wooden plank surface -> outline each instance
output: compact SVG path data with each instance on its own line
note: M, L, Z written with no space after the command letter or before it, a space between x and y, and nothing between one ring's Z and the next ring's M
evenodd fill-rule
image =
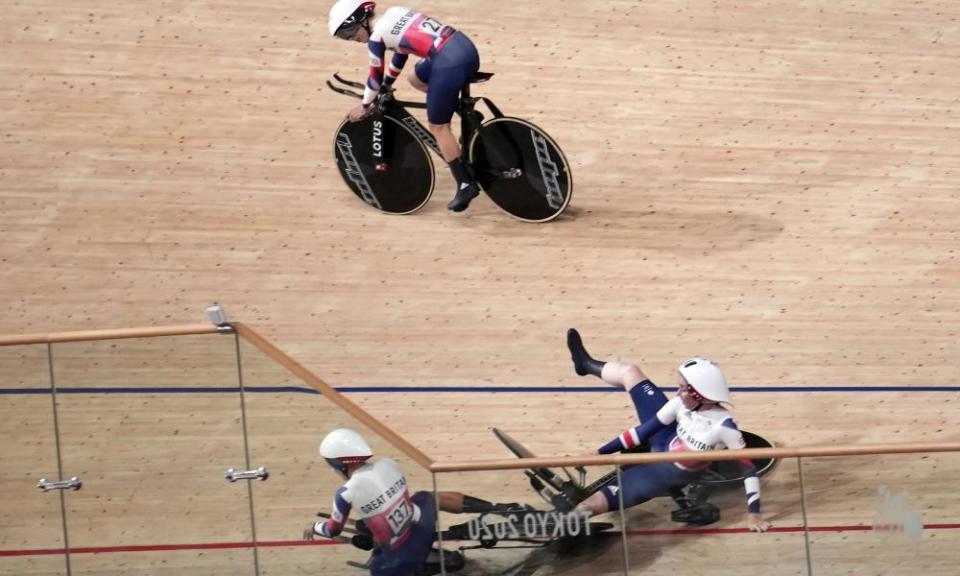
M332 386L453 386L463 391L355 393L348 396L435 460L507 457L487 428L501 426L542 455L583 454L635 422L628 398L618 392L481 392L489 386L603 386L571 373L563 333L576 325L596 356L637 361L660 385L673 386L673 367L689 355L707 355L721 363L733 385L783 390L735 393L739 423L786 446L958 441L956 342L960 323L960 143L956 118L960 80L960 5L945 0L776 3L750 0L730 4L687 0L587 2L424 1L417 6L470 34L480 49L484 69L497 75L475 93L546 129L567 153L577 188L564 217L544 226L510 220L483 197L461 216L445 212L453 180L439 169L437 196L417 215L390 218L366 209L341 183L331 160L331 132L353 102L327 91L322 82L336 70L359 79L366 69L362 46L329 39L325 4L292 0L175 0L92 7L56 0L5 2L0 29L0 278L0 334L16 335L203 322L203 308L216 300ZM293 476L266 523L277 539L301 502L304 513L291 520L290 538L318 504L298 485L315 487L324 506L335 481L313 452L331 418L311 418L320 397L256 397L268 416L257 420L257 435ZM802 538L782 534L699 536L712 555L737 557L730 570L763 551L784 558L783 566L749 566L766 573L801 574ZM864 464L837 477L827 466L810 470L810 487L846 482L857 487L824 522L860 521L877 507L878 470ZM946 524L957 508L932 471L906 458L883 459L883 480L920 478L902 488ZM879 550L856 533L820 534L818 574L856 573L858 557ZM692 566L675 536L655 536L631 551L643 573L714 570L714 563ZM765 482L769 512L780 527L799 526L798 478L783 468ZM956 536L943 531L925 535L919 553L929 574L953 574L944 558ZM3 415L10 434L45 428L34 397L20 404L7 397ZM116 573L179 573L195 556L165 566L159 553L130 553ZM474 475L462 487L482 494L522 494L523 478ZM329 552L293 547L262 551L291 574ZM86 360L102 386L120 387L128 380L107 365L120 360L107 350ZM653 503L629 517L630 530L664 526L669 503ZM56 573L44 559L2 558L0 574ZM156 368L165 386L202 385L202 378L173 380L179 366L202 367L201 358L187 354L184 365L168 362ZM4 389L35 386L30 362L14 358ZM104 398L84 398L90 435L115 408ZM898 390L823 392L820 386L897 386ZM618 554L600 553L595 570L618 570ZM501 563L486 555L472 565L477 573L493 573ZM144 434L158 417L144 398ZM740 526L735 497L723 527ZM18 472L36 469L19 447ZM345 569L339 549L323 570ZM577 565L557 563L556 573L576 573ZM945 456L938 471L958 466ZM415 96L401 77L401 94Z

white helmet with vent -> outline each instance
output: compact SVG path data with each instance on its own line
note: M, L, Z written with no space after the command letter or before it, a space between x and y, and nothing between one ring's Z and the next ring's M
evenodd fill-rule
M682 363L678 368L679 373L687 383L702 397L713 402L722 402L733 405L728 386L724 375L719 366L710 359L699 357L694 357Z
M367 0L339 0L330 8L328 26L331 36L337 36L348 38L355 32L357 27L365 25L376 6L375 2Z
M332 468L345 476L349 465L363 463L373 455L371 448L360 434L353 430L345 428L341 428L332 431L324 439L319 448L320 454Z

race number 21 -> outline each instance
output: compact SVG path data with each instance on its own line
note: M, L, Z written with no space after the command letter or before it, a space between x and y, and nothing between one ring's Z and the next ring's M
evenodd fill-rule
M439 34L439 33L443 27L443 25L429 17L420 22L420 27L425 30L435 35Z

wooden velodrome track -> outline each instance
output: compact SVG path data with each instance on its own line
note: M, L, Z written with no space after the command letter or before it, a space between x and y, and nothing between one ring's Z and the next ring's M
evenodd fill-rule
M192 323L215 300L334 386L377 388L348 396L436 460L506 457L488 427L503 427L543 455L584 454L636 422L624 394L547 388L604 385L572 374L563 331L576 325L595 354L639 362L663 386L672 386L672 368L688 355L708 355L723 364L734 387L739 424L786 446L957 441L960 307L960 67L960 4L948 1L710 2L691 0L589 2L423 1L416 6L470 34L494 80L474 92L545 128L564 149L574 174L574 198L564 217L543 226L515 222L482 197L463 215L445 212L453 181L440 169L436 197L418 214L391 218L369 210L344 188L332 163L331 134L352 103L322 86L335 70L359 78L365 72L363 47L328 38L325 2L243 0L138 2L92 7L56 0L2 2L0 78L0 334ZM71 544L82 546L246 541L251 537L243 499L189 480L198 471L222 476L225 466L206 457L238 448L236 406L215 394L75 394L63 399L62 427L76 436L63 458L88 475ZM808 461L804 475L815 574L955 573L958 512L953 487L960 464L957 454ZM807 574L796 461L788 461L764 481L766 512L779 530L759 537L732 531L685 536L649 532L671 527L668 503L650 502L627 518L632 573ZM347 424L319 396L251 394L253 449L275 467L280 496L261 487L260 540L295 540L315 509L327 506L336 481L316 456L315 445L330 426ZM52 449L48 396L4 395L2 491L0 551L60 547L58 511L33 488ZM234 376L229 365L206 366L189 340L145 354L137 344L71 345L61 355L68 384L79 386L216 386ZM76 574L237 574L250 564L250 549L73 555ZM471 574L493 574L527 557L519 573L612 574L622 569L617 537L606 548L563 560L544 554L484 552L471 561ZM260 550L268 574L361 573L342 564L356 551L291 545ZM903 493L928 526L921 540L907 543L858 530L877 516L881 484ZM441 487L534 502L519 473L441 476ZM58 556L0 556L1 574L63 574ZM43 387L43 362L19 359L0 388ZM721 529L741 527L739 494L724 496ZM188 523L157 520L185 492ZM130 360L166 354L160 375ZM405 459L413 482L428 489L430 478ZM120 449L110 438L117 430L131 442ZM150 480L123 477L132 465ZM433 392L403 388L440 386L455 391ZM897 387L846 391L819 387ZM188 429L183 446L169 440ZM115 491L97 492L98 478Z

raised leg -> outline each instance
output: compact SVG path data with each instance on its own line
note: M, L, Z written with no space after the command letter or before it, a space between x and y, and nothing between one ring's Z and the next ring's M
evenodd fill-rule
M584 347L581 336L576 329L570 328L567 334L567 344L570 351L576 373L580 375L594 375L600 377L604 382L616 386L622 386L629 392L634 386L647 379L639 367L633 364L614 361L608 362L599 361L591 357Z

